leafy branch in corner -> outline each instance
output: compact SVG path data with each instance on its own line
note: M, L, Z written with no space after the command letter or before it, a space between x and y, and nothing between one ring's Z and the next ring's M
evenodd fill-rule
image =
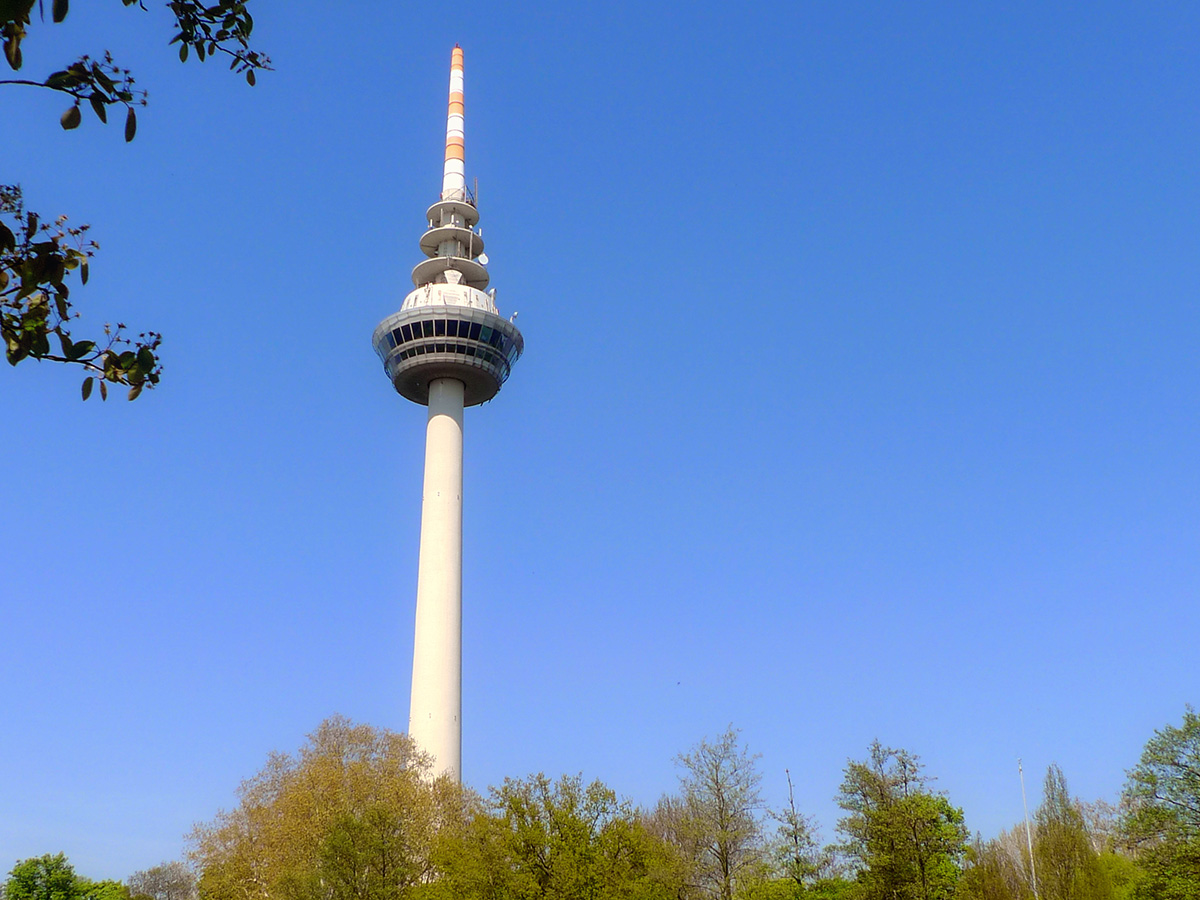
M206 57L221 54L230 58L230 68L244 75L250 86L256 83L256 70L271 68L269 57L249 48L249 40L254 24L244 0L226 0L207 6L196 0L172 0L166 4L175 17L178 31L170 43L180 43L179 59L186 62L192 50L202 62ZM102 123L107 121L107 107L119 103L126 107L125 140L132 140L136 132L135 105L146 106L147 92L133 90L134 79L130 70L116 65L107 50L101 59L84 56L63 70L54 72L43 81L24 79L0 80L0 84L39 87L61 92L74 97L74 103L60 118L63 129L73 129L81 123L81 103L86 100ZM0 35L3 39L5 58L13 71L21 69L23 62L21 45L31 20L34 0L0 0ZM52 20L57 23L64 19L69 9L69 0L52 0ZM125 6L137 4L145 9L139 0L121 0Z
M89 226L71 227L63 215L51 223L42 223L37 214L25 210L19 186L0 185L0 336L4 340L6 357L12 366L26 358L78 364L89 372L82 385L82 396L85 401L98 381L102 399L107 399L107 383L129 385L129 400L158 383L162 369L157 354L162 336L153 332L141 333L135 341L125 336L125 325L104 326L104 341L73 340L68 325L78 314L73 312L69 300L70 290L66 282L72 272L78 272L81 284L87 284L90 259L99 245L85 236Z
M230 57L230 69L243 74L252 87L256 82L255 69L271 69L269 57L249 49L249 39L254 23L244 0L226 0L207 7L195 0L173 0L167 4L175 15L180 30L170 43L180 43L180 61L187 62L190 47L201 60L219 53ZM121 0L128 6L136 0Z
M26 358L78 364L90 372L81 389L85 401L97 382L104 400L109 382L129 386L130 401L159 381L161 366L157 353L162 335L146 331L133 340L125 336L125 325L105 326L103 341L73 341L67 325L78 316L71 304L66 279L77 270L82 284L88 281L88 262L98 245L85 237L88 226L68 227L65 215L50 223L41 223L37 215L25 210L19 185L0 185L0 332L9 364L15 365ZM202 61L219 54L230 59L230 69L242 74L252 87L258 70L270 70L270 58L248 46L254 24L245 0L224 0L208 5L197 0L171 0L165 4L174 15L177 32L168 44L179 44L179 59L185 63L192 52ZM0 85L36 87L68 95L73 103L60 117L60 126L69 131L81 125L85 100L101 123L107 123L109 106L125 106L125 141L133 141L137 128L136 106L146 106L148 93L134 88L135 80L130 70L119 66L107 50L99 59L86 55L41 81L29 79L0 80ZM23 67L22 45L31 24L35 0L0 0L0 39L8 66L15 72ZM50 0L52 22L61 23L69 12L69 0ZM121 0L123 5L147 8L142 0ZM40 17L44 23L46 0L36 0ZM51 335L56 338L59 351L52 350Z

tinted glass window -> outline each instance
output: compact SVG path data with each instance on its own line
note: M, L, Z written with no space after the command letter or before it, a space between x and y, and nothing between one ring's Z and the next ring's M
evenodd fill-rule
M421 325L425 337L433 337L433 326L431 321L425 320L427 321L422 322Z
M396 332L392 332L397 338L397 342L406 342L412 339L412 335L410 325L406 324L399 329L398 328L399 333L397 336Z
M453 337L458 335L458 320L449 320L446 324L446 334Z
M473 340L478 340L481 332L481 323L471 323L469 337Z
M446 333L446 322L443 320L436 320L434 323L434 334L437 336L444 336Z
M417 345L415 348L415 353L418 355L423 355L425 351L424 345Z
M489 342L492 334L492 330L490 327L484 326L481 330L479 339L485 342Z

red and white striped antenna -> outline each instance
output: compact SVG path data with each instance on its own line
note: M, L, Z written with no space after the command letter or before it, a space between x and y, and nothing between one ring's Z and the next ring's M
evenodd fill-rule
M441 200L466 200L464 149L464 106L463 51L457 43L452 52L450 76L443 182Z

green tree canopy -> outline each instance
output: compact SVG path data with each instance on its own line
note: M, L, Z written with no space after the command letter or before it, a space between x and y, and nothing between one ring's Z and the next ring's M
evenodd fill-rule
M865 900L945 900L953 895L966 851L968 837L961 810L951 805L945 796L930 790L918 758L904 750L885 748L877 741L872 744L867 761L849 761L837 802L848 814L839 821L838 829L846 839L843 849L857 866L858 895Z
M1145 878L1137 887L1137 896L1167 900L1195 900L1200 897L1200 718L1190 706L1185 709L1181 726L1168 725L1157 731L1147 743L1137 765L1129 772L1123 798L1129 810L1122 821L1122 833L1135 850Z
M1101 865L1086 827L1080 804L1069 793L1064 775L1058 765L1051 765L1046 773L1043 801L1036 813L1036 829L1034 833L1034 851L1038 885L1044 900L1107 900L1112 897L1112 886Z
M5 900L130 900L130 894L125 885L118 881L108 880L96 881L77 875L64 853L48 854L18 862L11 871L8 878L0 888L0 896Z
M80 886L73 867L67 860L65 853L48 854L18 862L11 871L3 887L3 900L80 900Z
M439 877L433 887L438 898L478 900L672 900L680 894L669 847L649 834L630 805L619 800L613 791L598 781L585 786L579 776L564 776L555 782L539 773L526 779L509 779L491 791L489 809L478 809L443 833L438 856Z

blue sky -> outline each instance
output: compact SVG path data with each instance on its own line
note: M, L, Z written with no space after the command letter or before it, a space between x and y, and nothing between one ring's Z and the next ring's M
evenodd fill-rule
M256 42L276 63L252 90L218 65L178 64L164 10L75 3L65 24L31 28L22 75L42 77L79 53L111 49L151 93L134 143L92 119L64 134L56 95L4 88L0 181L21 181L31 208L89 223L102 248L77 299L87 315L76 336L109 319L165 333L163 385L135 402L79 403L77 372L30 362L0 374L0 431L6 451L0 675L0 863L62 849L91 877L120 877L180 854L184 832L234 802L236 785L335 713L400 730L406 725L425 412L394 394L369 344L373 326L401 303L440 171L450 47L466 49L467 177L475 178L499 307L517 311L528 349L498 398L466 414L464 770L476 789L530 772L584 772L644 805L676 786L672 756L734 724L760 760L768 800L782 803L790 768L798 801L832 839L842 768L874 739L918 753L974 829L989 835L1021 818L1018 755L1036 796L1046 765L1057 761L1077 795L1114 799L1146 739L1198 698L1200 456L1200 173L1200 13L1194 4L758 4L460 4L452 12L370 1L335 14L328 3L255 1Z

